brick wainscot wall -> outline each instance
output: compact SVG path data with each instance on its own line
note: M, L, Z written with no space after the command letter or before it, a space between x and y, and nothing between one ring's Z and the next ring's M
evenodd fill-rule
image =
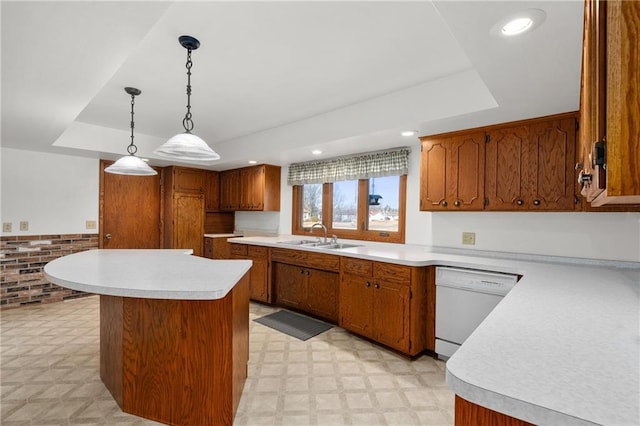
M55 302L90 295L87 293L63 288L49 282L45 279L43 269L47 262L65 255L98 248L98 234L58 234L54 235L6 236L0 237L0 263L1 267L0 288L0 309L16 308L26 304Z

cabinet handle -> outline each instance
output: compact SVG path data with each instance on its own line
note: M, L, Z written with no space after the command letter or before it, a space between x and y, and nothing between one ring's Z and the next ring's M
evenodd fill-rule
M448 205L447 201L445 200L444 200L440 203L442 207L447 207Z
M377 282L374 286L375 289L379 289L380 287L378 283Z
M516 202L516 203L518 206L522 206L524 203L525 202L521 199L518 199Z
M308 276L310 275L310 271L307 270L306 273L307 277Z
M371 288L371 284L368 280L365 285L365 287L369 288L370 286Z
M300 269L300 274L304 274L304 270L302 269Z
M533 203L535 206L539 206L541 202L539 201L541 200L535 199L533 202Z
M456 207L460 207L461 203L459 200L457 200L454 202L454 206Z

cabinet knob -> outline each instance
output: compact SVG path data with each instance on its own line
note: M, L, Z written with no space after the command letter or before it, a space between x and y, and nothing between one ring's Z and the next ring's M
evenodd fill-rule
M365 285L365 287L369 288L370 286L371 288L371 284L368 280Z
M106 233L108 234L105 234L104 238L107 240L109 240L113 237L112 236L110 233Z
M518 206L522 206L524 203L525 202L521 199L518 199L516 202L516 203Z
M535 199L533 202L533 203L535 206L539 206L541 202L539 201L541 200Z
M455 208L456 207L460 207L461 203L460 200L456 200L454 203Z
M447 207L448 205L447 201L445 200L444 200L440 203L442 207Z
M308 276L310 275L310 271L308 269L306 272L307 277Z
M300 269L300 274L304 274L304 270L302 269Z
M379 289L380 288L379 284L376 283L374 286L375 289Z

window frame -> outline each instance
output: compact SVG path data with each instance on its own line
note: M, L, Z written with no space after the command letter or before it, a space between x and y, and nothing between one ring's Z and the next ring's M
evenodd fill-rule
M369 179L358 179L358 213L357 217L358 229L354 230L333 228L333 183L323 183L322 188L322 223L326 226L328 238L335 234L338 238L357 240L396 243L405 243L406 195L406 175L400 175L399 180L398 232L394 232L366 229L368 225L368 210L369 190L368 185ZM302 225L302 219L303 213L302 209L303 185L293 185L292 190L292 235L323 236L323 231L319 229L307 230Z

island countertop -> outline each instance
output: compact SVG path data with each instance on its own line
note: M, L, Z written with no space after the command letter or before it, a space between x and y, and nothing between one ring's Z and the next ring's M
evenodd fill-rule
M249 260L214 260L190 255L191 250L122 250L91 250L62 257L48 263L44 269L45 278L58 285L80 291L105 295L129 297L162 299L205 300L221 299L229 292L250 268L253 263Z
M230 239L233 243L252 244L300 250L320 251L337 255L416 266L452 266L520 274L522 278L515 287L472 334L446 364L447 383L456 394L470 402L538 425L640 425L640 263L521 254L501 253L395 244L355 242L359 247L337 250L309 248L282 243L301 237L281 236L276 238L255 237Z

